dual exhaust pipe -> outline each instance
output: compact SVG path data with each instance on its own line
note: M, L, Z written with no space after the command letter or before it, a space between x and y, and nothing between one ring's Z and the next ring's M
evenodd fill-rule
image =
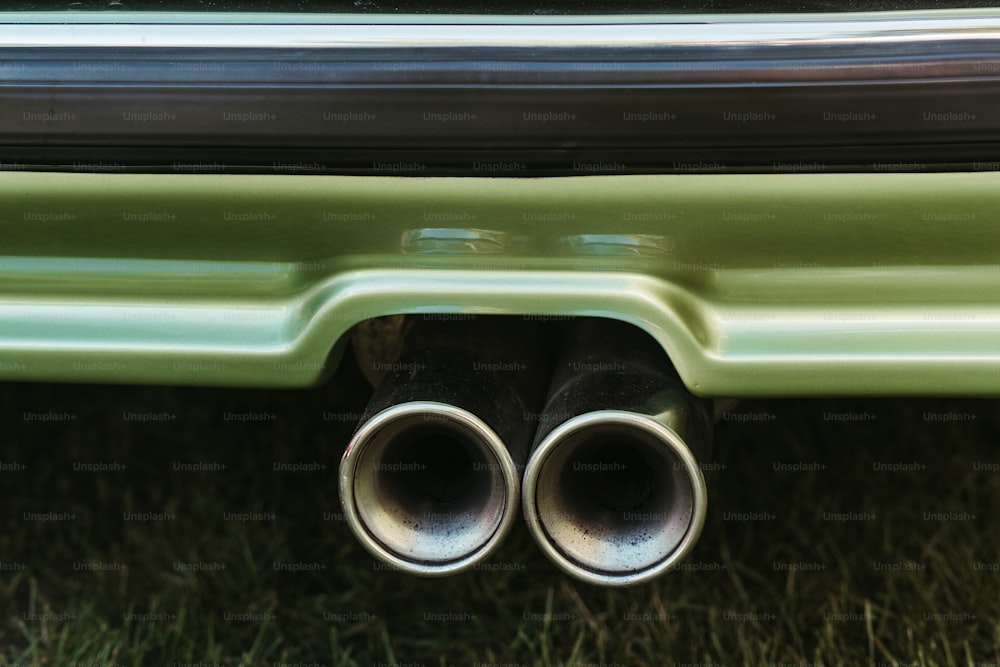
M557 341L546 324L502 317L486 317L444 323L414 322L398 359L388 364L340 466L340 495L347 522L361 543L376 557L404 571L430 576L456 573L474 567L496 549L517 520L519 504L530 532L545 554L564 571L586 582L612 586L637 584L662 574L683 558L697 541L706 517L707 488L701 464L709 455L712 427L710 404L688 393L659 345L642 330L613 320L584 318L568 323Z

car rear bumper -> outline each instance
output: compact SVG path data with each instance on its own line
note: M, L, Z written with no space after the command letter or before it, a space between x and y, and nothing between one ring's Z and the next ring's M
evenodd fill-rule
M674 173L975 170L996 161L1000 146L1000 9L786 15L682 15L595 17L282 15L278 14L34 13L0 14L0 162L7 167L34 170L181 173L213 172L432 176L437 175L509 176Z
M1000 240L1000 173L764 174L412 179L399 177L93 174L9 172L0 174L3 250L0 260L0 377L12 379L303 387L328 377L338 361L345 332L363 319L397 312L444 319L471 313L523 315L527 317L604 316L627 320L650 332L668 352L689 389L701 395L920 394L1000 394L1000 269L995 250Z

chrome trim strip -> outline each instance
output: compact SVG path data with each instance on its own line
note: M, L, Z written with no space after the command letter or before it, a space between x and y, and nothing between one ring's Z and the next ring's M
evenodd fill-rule
M604 24L789 22L812 23L874 19L969 19L995 16L1000 6L994 7L893 10L872 10L783 13L779 12L718 12L714 13L676 12L613 14L557 14L419 13L362 13L235 11L20 11L0 10L0 23L61 25L104 24L153 24L157 25L190 24L226 25L230 24L307 25L328 24L405 25L587 25Z
M184 23L138 22L121 23L98 13L84 19L58 23L40 22L40 17L0 13L0 46L45 47L104 47L319 48L529 47L536 46L571 48L644 47L663 45L705 46L874 43L879 42L997 39L1000 35L1000 10L944 13L905 12L834 15L812 15L808 18L710 15L672 15L637 17L594 17L601 23L563 18L556 22L521 22L503 16L500 23L473 16L460 17L465 23L453 23L453 17L435 17L436 23L428 24L409 15L391 16L392 23L334 15L313 15L293 25L279 19L269 23L248 22L232 23L239 15L219 19L193 14L183 16ZM134 21L146 20L142 14Z

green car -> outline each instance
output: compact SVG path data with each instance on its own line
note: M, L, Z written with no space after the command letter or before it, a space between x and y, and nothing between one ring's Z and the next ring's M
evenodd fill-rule
M522 513L541 549L569 575L611 587L644 582L680 564L696 542L706 518L712 423L729 399L766 396L991 395L1000 387L1000 11L989 8L892 10L876 3L852 13L730 13L731 7L594 6L590 14L487 7L462 15L449 6L351 13L331 4L321 13L275 13L269 3L246 4L237 12L204 13L174 3L172 11L55 12L41 2L0 17L0 380L295 388L327 382L350 349L376 388L338 472L343 511L361 543L385 562L418 575L444 575L470 569L490 555Z

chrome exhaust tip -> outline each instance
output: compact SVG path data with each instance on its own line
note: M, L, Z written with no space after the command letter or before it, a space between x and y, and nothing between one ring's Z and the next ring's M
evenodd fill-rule
M340 492L346 520L363 546L383 561L409 573L428 576L448 575L465 570L493 552L514 524L519 495L519 470L501 439L483 420L466 410L448 404L416 401L388 407L364 423L351 441L340 468Z
M491 554L518 519L521 479L535 425L523 415L539 413L551 367L551 351L545 331L535 324L508 317L496 316L444 322L421 320L411 322L399 358L389 364L342 459L339 474L339 492L346 521L362 545L384 562L407 573L429 576L449 575L468 569Z
M676 433L648 416L627 412L609 410L586 413L562 423L539 445L529 463L524 480L525 515L530 531L545 554L566 572L593 584L620 586L634 585L658 576L685 557L698 540L705 520L707 503L707 486L699 464L690 449Z
M632 586L659 576L687 556L699 538L707 515L707 483L700 464L710 449L711 425L710 404L687 393L659 346L643 332L622 323L596 320L578 325L565 352L544 414L546 418L524 473L521 503L529 530L544 553L565 572L586 582L607 586Z

